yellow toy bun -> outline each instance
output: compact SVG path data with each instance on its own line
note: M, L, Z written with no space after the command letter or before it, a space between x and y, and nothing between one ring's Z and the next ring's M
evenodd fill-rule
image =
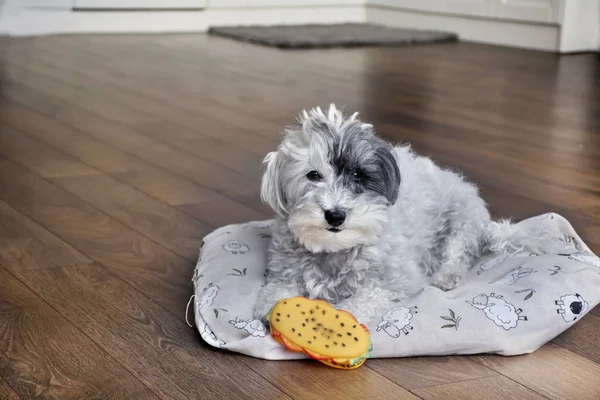
M279 301L272 309L268 317L272 336L289 349L296 352L303 352L310 357L330 366L342 369L354 369L363 364L372 349L370 333L367 327L361 324L348 312L341 310L337 310L324 300L310 300L304 297L294 297Z

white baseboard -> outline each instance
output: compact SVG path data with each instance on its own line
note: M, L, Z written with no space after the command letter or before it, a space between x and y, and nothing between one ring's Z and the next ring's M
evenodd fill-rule
M0 34L15 36L34 36L52 34L81 33L163 33L186 32L205 32L210 26L243 24L248 25L320 23L365 22L366 18L365 6L359 4L343 6L280 7L226 9L210 9L195 11L81 11L42 9L26 9L6 8L0 15Z
M478 18L473 18L443 14L427 13L395 8L372 6L367 6L366 17L368 22L384 24L388 26L419 29L429 29L453 32L459 35L460 40L540 50L555 51L559 50L560 27L558 25L525 23Z

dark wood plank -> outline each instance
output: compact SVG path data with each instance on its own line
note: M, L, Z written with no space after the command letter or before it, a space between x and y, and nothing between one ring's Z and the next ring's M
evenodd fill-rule
M97 171L73 159L58 151L30 138L18 131L7 126L3 126L0 136L0 152L6 157L27 166L41 176L47 178L96 175Z
M506 73L505 68L515 68L512 61L517 58L513 52L490 53L479 66L465 66L460 61L473 60L465 46L437 46L435 51L419 46L395 52L367 49L363 51L330 50L317 55L313 52L286 54L282 56L270 49L239 45L229 41L211 38L213 42L194 37L180 37L168 40L156 37L134 42L117 38L91 38L84 42L71 42L72 47L66 47L76 53L85 52L85 57L77 60L93 59L95 63L107 62L107 53L118 57L121 51L136 49L143 60L158 59L166 52L170 52L178 68L176 88L180 93L196 93L197 88L211 83L209 79L237 79L236 84L247 91L253 85L263 87L263 93L278 96L287 78L281 74L269 74L268 70L279 71L284 68L292 74L310 69L317 69L321 78L331 79L327 84L338 92L343 87L354 89L352 83L361 78L369 78L370 88L387 90L401 88L402 99L412 96L422 102L435 95L435 101L446 100L441 111L453 103L458 105L459 110L473 109L478 112L466 115L478 115L495 106L493 120L510 121L515 118L498 118L498 114L504 112L516 113L520 118L534 117L543 130L543 122L558 124L555 120L539 118L548 112L541 104L551 105L556 96L543 96L549 85L535 85L537 76L530 74L520 74L528 77L527 84L536 88L537 92L519 90L519 86L498 85L490 87L490 72ZM161 78L157 84L169 85L171 90L175 84L163 79L165 68L158 62L143 71L154 71L147 78ZM221 97L219 106L229 105L248 106L243 95ZM425 57L440 70L438 75L424 74L420 64L420 57ZM531 61L528 69L535 65L542 70L553 73L545 67L552 58L539 60L521 53L520 57ZM304 93L317 89L321 82L317 79L302 81ZM258 61L241 64L218 62L228 57L241 56L247 60ZM263 105L267 109L279 98L262 96L266 101L251 105L255 108ZM503 90L501 98L488 96L486 92L472 89ZM362 62L365 54L378 61L365 68ZM571 99L563 91L560 97L563 108ZM269 67L258 63L266 57L270 59ZM127 81L145 76L139 73L128 77ZM219 52L209 51L211 44L219 46ZM133 72L136 62L132 58L128 66ZM523 105L527 105L530 113L523 113ZM285 107L294 100L287 96ZM351 92L356 98L365 93ZM468 101L473 97L478 97L478 102ZM454 120L459 121L465 117L459 118L455 115ZM393 96L394 101L398 101L398 96ZM205 70L207 76L201 79ZM551 73L544 76L551 79ZM198 68L199 60L203 68ZM228 89L221 87L221 92ZM467 79L470 85L464 84Z
M134 171L112 174L115 179L128 184L145 193L150 195L166 204L178 206L177 205L199 202L218 202L230 200L228 198L221 195L198 184L162 169L150 167L143 171Z
M34 269L68 265L73 264L84 264L92 262L89 258L48 231L3 202L0 201L0 238L0 262L4 267L13 272L24 269Z
M66 178L52 180L59 186L133 229L152 239L192 262L197 262L199 249L203 239L212 229L198 220L192 218L173 207L164 204L136 190L130 186L121 183L108 176L103 175L83 178Z
M144 212L142 205L146 204L157 213L162 214L175 223L176 229L168 232L167 225L162 227L163 237L175 246L175 250L186 256L196 258L198 245L208 232L207 227L191 221L176 211L138 193L134 190L108 177L91 177L81 180L58 180L59 185L71 191L76 190L80 197L113 215L118 214L117 218L136 229L144 231L143 222L154 219L149 215L141 216ZM250 219L266 219L265 215L230 199L177 178L165 171L147 166L145 171L134 171L116 174L117 178L136 183L146 189L152 187L151 193L161 198L168 197L169 203L182 201L197 202L204 198L203 203L185 205L180 208L188 214L208 223L214 227ZM5 148L0 149L5 154L11 159L29 167L36 173L58 177L62 175L50 175L46 173L46 161L41 167L28 161L35 159L47 159L39 156L40 151L49 156L49 160L56 158L63 164L71 165L74 172L70 175L78 175L80 171L85 174L98 174L98 171L78 162L70 157L57 151L53 147L31 138L7 126L2 135L6 142L22 150L16 154ZM37 119L43 121L45 117L29 113L16 107L6 107L6 113L25 114L33 118L28 120L30 124ZM47 140L48 132L48 124L38 128L25 125L29 132L40 134ZM185 237L178 237L176 230L185 232ZM151 173L152 179L143 179ZM179 201L173 201L174 195ZM123 207L123 200L128 203ZM117 197L122 201L115 201Z
M415 400L419 398L369 368L361 368L351 371L338 371L325 366L308 361L290 362L283 361L271 362L248 362L249 367L266 377L275 385L296 399L363 399L367 398L378 399L384 399L389 398Z
M253 152L261 156L274 148L274 142L257 136L258 129L237 123L236 119L219 119L212 115L197 109L192 110L176 106L173 102L157 99L144 93L144 88L124 82L118 69L111 74L111 67L107 66L99 71L95 70L100 60L86 68L87 62L95 60L94 56L78 59L79 51L68 50L71 57L57 59L55 53L50 52L51 56L47 54L49 49L57 50L51 43L40 49L25 52L24 59L18 55L10 57L10 62L17 62L18 68L12 75L18 76L25 71L28 78L33 73L38 79L46 77L67 84L75 83L87 87L95 93L110 99L128 112L128 116L123 118L120 112L116 114L106 113L105 104L94 103L93 109L97 112L103 112L105 116L110 115L113 120L120 122L136 122L136 130L157 138L189 139L201 137L208 137L228 143L232 146ZM148 118L131 120L132 111L161 118L150 122L142 122ZM271 127L272 132L279 132L282 127ZM290 119L298 111L290 112Z
M589 313L557 338L552 342L594 362L600 364L600 335L599 326L600 328L600 316L593 313Z
M452 103L463 109L464 114L476 118L485 113L489 122L519 125L523 120L533 129L546 135L548 127L563 126L579 122L579 127L588 108L593 108L598 95L594 87L583 83L597 74L597 60L589 56L556 58L551 54L539 55L532 52L523 52L513 49L496 49L489 51L491 47L460 44L436 47L415 47L394 52L381 49L369 49L364 52L329 51L314 57L312 61L322 68L333 67L345 77L360 73L367 75L373 85L373 90L388 90L392 87L398 88L402 98L412 98L422 105L439 106L441 112ZM367 56L373 61L367 69L361 63L361 58ZM560 120L554 119L552 113L558 110L562 111ZM431 70L423 71L424 58ZM560 89L556 90L556 82L560 80ZM570 132L554 131L554 135Z
M94 261L100 262L117 275L167 309L175 313L181 313L192 292L191 278L194 264L159 245L155 242L136 232L51 183L40 178L9 161L1 161L0 166L0 179L3 183L0 187L0 199L47 229Z
M592 400L600 398L600 365L558 346L549 344L528 355L513 357L506 357L489 355L473 357L490 369L492 369L550 399L556 399L575 398L585 400Z
M497 372L487 368L474 360L463 357L417 357L415 358L393 359L384 359L370 360L369 367L384 376L403 387L410 390L431 386L443 385L451 383L469 380L497 375Z
M115 103L113 96L104 98L95 93L94 97L80 96L79 86L74 86L72 77L63 78L61 86L55 81L50 81L42 77L37 78L37 74L27 74L27 79L23 85L16 85L19 91L23 91L23 86L33 87L39 89L48 86L51 92L43 92L47 94L56 93L58 88L62 88L58 93L63 93L61 100L74 98L78 99L76 104L97 115L119 125L125 126L142 133L151 132L151 136L158 141L176 147L184 152L212 162L226 169L231 169L243 175L255 178L260 174L260 164L262 157L225 141L211 137L197 137L197 135L185 135L182 139L178 140L181 135L175 135L175 141L172 136L170 127L165 127L165 122L153 115L133 109L128 103ZM94 91L97 85L87 85ZM183 132L181 128L175 132Z
M158 398L136 378L56 311L49 306L5 269L0 266L0 373L6 381L23 399L40 398L74 399L89 398L153 399ZM61 284L57 281L56 289L61 291ZM32 270L28 270L34 276L38 273Z
M264 116L255 114L247 105L252 102L256 102L256 93L239 95L239 89L261 88L261 98L274 89L280 92L281 86L275 86L271 83L285 84L287 79L273 74L269 71L256 71L252 66L229 62L231 57L240 52L258 62L262 59L254 49L237 46L232 47L224 41L223 52L203 53L202 48L207 42L196 42L197 46L189 53L178 51L172 54L177 71L176 75L165 77L170 72L158 63L146 64L137 75L132 73L142 59L128 58L128 64L118 69L105 58L115 57L122 51L131 51L134 47L147 60L155 60L170 46L163 39L146 37L144 41L135 43L119 40L107 47L102 42L88 37L91 42L100 46L100 53L80 42L70 49L81 56L85 52L87 57L79 58L75 62L85 61L88 57L96 58L103 52L104 58L100 57L96 65L102 72L94 71L96 75L116 79L120 85L140 90L147 96L176 105L180 108L192 111L206 117L213 118L223 124L246 130L249 124L256 127L261 136L270 137L281 128L278 122L274 123ZM191 42L183 43L181 36L170 43L175 48L192 50ZM199 93L211 101L200 109L192 101ZM225 87L217 82L221 79L233 79L235 86ZM285 60L276 56L270 69L274 69ZM234 110L242 118L230 119L230 112ZM288 65L288 70L294 70L293 66ZM269 48L268 53L277 53ZM242 101L246 106L241 106Z
M49 269L33 272L23 271L19 274L35 292L93 340L107 353L118 361L149 388L166 399L212 398L267 399L288 397L253 371L243 367L240 356L235 356L212 350L201 344L197 331L189 328L182 320L175 317L97 264L93 264L84 267L76 266ZM70 293L82 293L78 301L71 301Z
M266 81L283 83L287 77L282 74L267 76L264 71L280 69L287 60L287 69L293 73L310 67L328 72L327 78L335 77L334 72L338 71L338 81L347 77L353 79L359 73L375 83L401 84L411 89L401 94L419 94L423 97L441 92L460 93L451 100L459 103L473 97L479 97L485 107L498 103L503 106L499 111L520 112L521 118L528 115L522 111L522 104L543 112L543 105L550 104L558 98L555 91L552 96L544 96L550 87L549 83L558 70L547 67L556 60L548 56L544 59L524 53L506 49L496 52L489 52L481 48L476 49L482 53L488 53L483 57L473 58L466 46L436 46L434 50L422 47L415 47L394 52L371 49L353 52L342 50L332 50L327 52L277 55L276 51L233 43L222 39L180 36L175 38L147 38L135 41L105 36L69 42L51 43L53 50L58 50L78 61L85 59L95 63L112 60L108 55L119 56L134 49L138 51L142 60L160 60L166 52L192 72L200 76L195 82L182 77L177 80L182 89L193 87L194 83L206 84L201 78L202 72L208 70L212 78L246 78L244 88L253 83L252 77L260 76L260 85ZM508 69L520 69L519 74L512 74L517 81L541 89L538 93L519 89L521 85L499 85L497 77L505 77ZM246 60L258 61L267 58L271 61L268 66L250 62L244 63L217 63L235 55ZM448 74L426 75L421 67L421 57L425 57L439 71ZM468 89L485 87L486 83L489 89L505 91L500 99ZM159 70L165 72L164 65L158 61L145 70ZM365 67L363 61L366 54L377 62ZM570 105L566 93L568 86L564 84L565 89L562 94L568 101L562 100L561 105ZM458 78L471 79L471 86L464 86ZM130 64L125 64L125 69L131 69L134 58L129 58ZM219 46L219 52L210 51L210 45ZM436 86L421 84L426 78ZM542 104L526 103L533 98ZM480 61L471 65L465 64L476 59ZM167 84L164 74L160 83ZM472 103L471 107L477 107L480 103ZM537 75L532 71L545 71ZM314 84L320 84L318 80L313 79ZM194 65L204 67L193 69ZM544 84L538 84L541 77ZM303 62L309 60L310 66ZM386 78L375 81L377 77ZM510 93L518 95L511 98ZM79 53L79 58L72 53ZM42 44L48 46L48 42Z
M83 130L100 140L155 165L184 176L203 185L208 185L218 192L230 196L252 195L257 193L258 179L250 179L237 173L231 169L216 165L174 148L163 145L159 142L138 133L124 126L113 123L95 115L73 104L63 107L56 119Z
M172 143L176 148L199 155L203 158L218 164L226 166L234 170L239 173L252 178L254 183L262 174L261 164L266 153L259 155L237 148L224 141L209 137L188 139L174 142L169 140L168 143ZM275 146L271 147L274 151Z
M236 196L235 199L238 202L254 209L258 211L262 214L269 216L271 219L275 214L271 207L264 203L260 197L261 196Z
M4 119L25 132L51 144L84 162L114 176L118 179L128 183L148 194L169 204L177 204L203 202L227 203L234 213L242 214L246 212L257 213L213 191L167 171L152 165L131 155L123 153L116 149L110 149L103 143L83 135L72 128L57 123L53 120L10 101L0 106L0 112ZM255 209L264 210L256 194L252 196L236 196L236 198L251 198ZM19 91L18 100L23 98L23 91ZM240 169L250 166L250 161L245 166L241 164ZM256 157L256 166L260 165L260 161ZM110 156L106 157L107 152Z
M424 388L415 390L414 393L424 400L432 400L436 399L451 400L503 400L509 398L539 400L546 398L504 376L498 375L476 379Z
M160 168L154 166L133 156L122 152L63 124L57 122L19 104L11 101L5 101L0 106L0 115L3 120L17 127L25 133L45 142L53 148L71 156L140 190L168 204L175 205L199 202L228 202L232 208L240 207L243 211L244 207L205 187ZM42 146L36 143L37 148Z
M52 118L45 117L38 112L34 112L15 102L5 100L0 105L0 117L4 127L10 124L20 131L38 139L42 140L68 154L105 173L122 173L147 170L152 167L145 162L94 139L73 128L57 122ZM32 100L32 96L26 96L29 92L21 90L13 92L3 89L3 97L20 100L29 100L29 104L37 110L44 110L44 107L37 107ZM45 100L44 104L53 101L50 96L37 96ZM19 94L12 97L12 93Z
M213 201L200 203L180 205L178 208L187 214L195 217L205 222L214 227L218 227L230 224L269 219L272 218L272 213L268 214L265 212L256 211L257 205L252 208L242 205L238 202L224 198L218 201Z
M21 399L18 395L8 384L4 379L0 377L0 399L7 400L21 400ZM1 353L0 356L1 360L3 356L4 357Z
M55 82L46 81L46 86L33 86L30 78L23 84L29 88L31 94L39 93L43 95L55 96L64 101L58 111L50 113L46 111L45 115L85 132L102 142L110 145L144 160L151 164L162 167L204 185L209 185L219 192L231 196L249 195L256 193L252 186L247 185L248 177L239 174L228 167L208 162L189 153L179 151L174 147L165 146L161 142L139 133L125 125L105 119L91 111L78 105L74 95L62 94L68 87ZM29 101L28 105L35 107L35 103ZM44 113L42 108L36 110ZM52 87L46 88L50 83Z
M48 80L42 76L38 77L37 69L33 76L29 72L24 84L38 89L49 85L49 90L61 88L60 93L66 92L61 99L70 98L77 98L77 105L85 108L101 117L142 133L147 133L152 137L160 142L172 145L182 151L212 162L227 169L231 169L241 174L254 178L260 175L260 164L265 153L258 155L229 142L213 137L199 137L193 133L185 134L186 128L174 125L168 126L167 122L147 113L147 111L140 111L131 107L132 100L126 103L115 103L114 95L103 97L98 94L97 85L84 81L81 85L93 90L95 94L92 98L78 95L80 86L74 84L72 75L60 76L62 85L58 85L56 80ZM195 122L205 128L206 120ZM222 136L222 127L212 127L220 132L219 136ZM18 89L23 91L23 86L17 85ZM40 73L47 74L45 69ZM26 67L31 69L31 64ZM275 146L269 146L270 150ZM171 134L174 129L175 135Z

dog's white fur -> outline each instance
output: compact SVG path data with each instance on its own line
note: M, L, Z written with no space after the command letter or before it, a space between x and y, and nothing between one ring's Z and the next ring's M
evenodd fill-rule
M357 114L347 117L332 104L326 114L319 108L302 112L298 119L299 124L288 128L278 150L267 155L261 190L262 199L277 213L268 254L268 279L255 308L255 317L263 320L275 303L281 299L300 295L325 300L351 313L361 322L368 323L393 308L393 303L412 295L429 284L449 291L462 282L467 271L479 257L488 253L504 254L521 250L542 253L556 250L555 242L549 239L551 232L527 231L506 221L493 222L476 187L456 173L440 168L430 159L416 155L409 146L393 147L375 136L372 126L357 119ZM324 217L324 210L344 210L346 219L336 232ZM322 179L314 181L306 176L311 171L317 171Z

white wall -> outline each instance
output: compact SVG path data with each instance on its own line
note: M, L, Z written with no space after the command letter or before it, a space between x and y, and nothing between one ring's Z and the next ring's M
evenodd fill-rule
M463 40L542 50L567 52L591 51L600 49L600 0L367 0L367 20L392 26L455 31Z
M492 20L454 15L445 15L438 13L430 13L401 9L383 9L376 7L367 7L367 19L372 22L380 23L388 26L448 31L458 34L460 40L522 48L552 51L557 51L560 34L560 28L556 25L526 24L519 22L510 21Z
M73 7L80 9L134 9L176 9L180 8L191 9L196 9L206 7L206 0L71 0L73 4Z
M284 24L362 22L380 23L391 26L453 31L463 40L544 50L566 52L600 50L600 0L4 0L4 6L0 13L0 34L21 35L38 35L60 33L78 33L171 32L202 32L215 25ZM73 5L107 4L110 9L116 4L151 4L147 1L153 1L155 5L174 4L191 4L206 5L205 10L172 11L72 11Z
M368 5L376 7L384 7L394 9L400 9L449 15L499 19L513 21L533 21L543 23L559 23L560 6L561 2L570 0L365 0Z
M564 19L562 25L562 32L560 42L560 50L564 52L576 52L594 49L600 51L600 0L578 0L576 1L566 1L564 7Z
M26 36L62 33L106 33L151 32L155 33L168 32L204 32L211 26L221 25L256 24L270 25L275 24L291 24L361 22L366 22L366 11L362 0L242 0L246 6L242 6L240 0L208 0L208 6L203 10L173 11L105 11L99 10L75 11L71 10L73 0L56 0L61 2L70 1L70 6L49 8L24 6L5 7L0 14L0 34L7 34L15 36ZM268 2L280 4L271 7ZM34 1L50 1L48 0L30 0ZM313 5L307 5L307 1Z
M4 5L5 7L18 8L27 7L50 8L56 8L67 9L72 7L74 0L0 0L0 5Z

